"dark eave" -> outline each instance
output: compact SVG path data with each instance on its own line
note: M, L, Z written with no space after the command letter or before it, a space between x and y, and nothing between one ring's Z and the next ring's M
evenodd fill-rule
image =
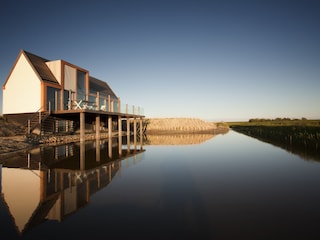
M109 85L105 82L96 78L90 76L89 81L95 85L95 86L99 88L100 89L95 89L98 91L104 94L109 95L111 96L109 97L116 99L118 98Z

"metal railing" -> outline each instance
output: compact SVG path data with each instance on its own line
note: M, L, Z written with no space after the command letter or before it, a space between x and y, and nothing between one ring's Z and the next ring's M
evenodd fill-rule
M68 110L77 110L81 109L99 111L112 112L125 114L138 115L144 115L144 109L139 106L137 106L126 104L122 104L120 100L120 98L116 99L111 99L109 95L108 98L102 98L96 97L95 101L90 101L81 99L77 100L69 100L68 105Z

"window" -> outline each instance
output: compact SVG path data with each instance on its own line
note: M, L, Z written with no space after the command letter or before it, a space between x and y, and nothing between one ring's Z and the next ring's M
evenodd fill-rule
M47 100L46 102L47 106L47 110L59 110L60 108L60 89L55 88L47 86Z
M81 71L78 70L77 73L77 99L83 99L83 101L86 97L86 90L85 77L85 73Z

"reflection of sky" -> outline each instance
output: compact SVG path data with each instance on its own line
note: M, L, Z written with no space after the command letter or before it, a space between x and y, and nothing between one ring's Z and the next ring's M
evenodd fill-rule
M131 168L122 167L121 174L117 175L109 186L98 193L91 199L92 212L88 211L77 216L95 217L98 213L107 216L112 216L112 219L104 219L104 223L111 227L126 221L131 223L130 234L142 235L149 228L153 229L151 234L163 234L172 230L168 224L173 224L176 231L183 230L191 234L193 230L201 229L202 233L217 236L222 239L228 239L229 233L244 237L249 235L258 240L262 234L272 238L276 236L294 236L295 224L299 225L300 232L305 236L316 233L318 227L313 223L320 213L317 207L320 196L317 190L319 182L318 175L320 165L307 162L279 148L231 131L225 135L220 135L200 145L178 146L146 146L143 161ZM161 225L161 233L158 227L152 224ZM188 225L191 221L195 225ZM99 208L93 207L96 203Z
M320 63L319 2L310 0L304 1L189 1L109 1L74 3L55 1L44 5L36 0L19 3L18 9L15 3L11 1L4 3L0 10L1 55L0 76L0 84L4 82L20 49L26 50L52 60L63 59L89 70L92 76L106 80L121 98L123 103L135 104L144 107L146 116L190 116L208 119L247 119L253 117L295 117L320 118L318 105L320 101L318 91L320 87L319 75Z
M84 183L78 190L77 196L81 199L87 194L84 189L90 189L90 200L86 206L80 208L61 222L45 221L26 234L32 240L40 235L48 239L64 238L67 233L75 238L89 236L96 238L103 235L113 238L126 239L138 236L142 238L146 237L154 239L169 239L168 234L174 239L180 239L176 236L193 237L200 233L201 239L210 239L214 236L219 239L244 239L248 236L257 240L261 235L269 239L297 237L295 230L298 225L301 239L310 239L311 234L318 234L318 220L320 212L318 206L320 195L318 190L320 164L305 161L300 158L281 149L230 130L228 134L218 135L199 145L144 146L145 152L121 161L121 169L117 170L112 180L107 186L92 192L99 181L93 178L92 170L87 171L90 184ZM9 186L15 186L10 178L11 174L3 172L4 196L8 207L18 200L14 198L8 199L10 191L14 193L18 189L9 189ZM40 188L31 182L35 175L24 175L29 181L20 177L17 182L29 184L32 190ZM33 200L40 197L40 193L28 195L27 188L20 192ZM6 168L13 172L30 171L11 168ZM37 200L25 206L37 206ZM77 193L72 189L66 189L68 194ZM65 174L65 182L68 186L68 174ZM96 161L90 156L88 161ZM110 176L102 174L106 179ZM64 207L71 203L65 202ZM70 200L64 196L64 201ZM237 237L228 235L234 233ZM127 230L119 231L119 228Z

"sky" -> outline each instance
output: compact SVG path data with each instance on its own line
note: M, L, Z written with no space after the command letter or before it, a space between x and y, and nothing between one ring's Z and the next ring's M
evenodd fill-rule
M0 14L0 84L3 85L21 49L51 60L61 59L88 70L90 75L107 82L124 103L142 107L146 117L192 117L206 120L221 121L247 120L253 118L275 118L279 117L320 119L320 1L314 0L181 0L132 0L78 1L12 0L1 3ZM0 113L2 110L2 91L1 102Z

